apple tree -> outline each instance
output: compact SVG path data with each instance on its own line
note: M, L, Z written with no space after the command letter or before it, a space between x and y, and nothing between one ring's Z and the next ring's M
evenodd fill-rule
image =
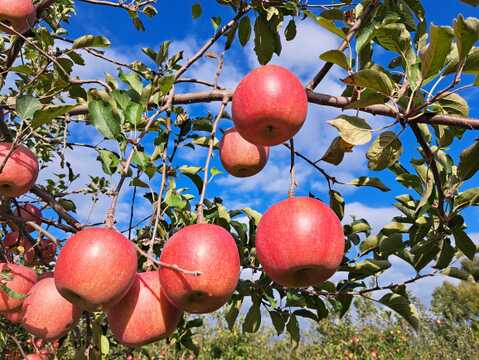
M471 207L479 205L477 181L479 143L474 139L479 120L471 117L466 94L479 85L479 19L458 14L449 26L433 25L421 0L276 1L242 0L192 1L190 15L197 22L208 16L209 36L189 54L171 38L151 32L160 41L156 47L143 47L130 62L112 50L107 31L80 33L72 24L81 16L79 8L119 15L115 27L132 26L145 35L161 10L168 11L167 2L98 0L16 0L0 1L1 39L0 149L1 243L0 311L4 313L0 342L7 352L64 358L114 358L138 347L137 356L147 356L148 349L141 346L166 338L169 346L199 351L194 341L195 329L208 321L203 315L218 310L231 329L239 325L244 332L257 332L263 322L270 320L278 334L287 333L295 343L300 341L302 317L317 322L329 316L344 316L355 298L366 299L394 311L417 330L421 323L407 286L428 277L446 276L474 282L477 278L470 268L457 265L465 258L473 260L477 249L466 223ZM222 172L241 178L257 175L268 164L272 146L289 152L289 185L276 205L265 196L266 208L228 206L215 184ZM305 23L321 28L341 44L321 53L316 71L304 82L290 70L272 63L281 58L284 43L293 42ZM385 203L393 203L398 214L379 230L370 225L374 219L345 216L348 187L381 196ZM293 140L305 122L325 121L337 134L318 159L306 156ZM253 50L259 66L230 88L221 83L228 64L227 54L243 47ZM346 180L336 175L352 151L368 159L362 176ZM394 257L408 264L416 276L390 283L380 280L384 271L395 271ZM318 192L301 184L296 171L299 162L309 166L327 191ZM318 92L318 87L336 68L342 71L340 95ZM333 119L314 119L306 115L314 107L337 109L339 114ZM115 70L90 79L80 70L104 64ZM190 71L202 61L214 65L204 78L192 76ZM84 149L94 153L101 172L92 173ZM109 203L100 216L91 210L103 198ZM462 0L463 6L478 7L478 0ZM184 22L184 13L168 15ZM42 343L27 343L30 334ZM252 199L245 195L240 202L248 204ZM20 275L27 273L31 278L30 284Z

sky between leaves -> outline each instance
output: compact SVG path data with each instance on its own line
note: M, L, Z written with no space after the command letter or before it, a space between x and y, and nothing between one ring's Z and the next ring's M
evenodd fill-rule
M212 1L202 1L203 15L198 19L192 21L191 10L194 0L171 1L159 0L158 5L159 15L151 19L144 18L145 33L136 31L126 13L122 11L78 2L78 13L66 27L70 32L69 38L75 38L85 34L104 35L113 43L107 54L123 62L130 62L136 59L147 60L140 50L144 47L157 48L165 40L173 40L171 51L184 50L186 59L201 46L214 32L209 17L220 15L225 22L231 17L231 12ZM208 197L219 196L223 198L228 209L250 207L262 212L274 203L286 198L289 182L289 151L284 147L278 146L272 149L269 163L261 173L248 179L238 179L223 173L215 176L208 188ZM379 176L392 191L385 194L373 188L337 187L346 199L346 219L354 215L367 219L375 230L388 223L397 212L392 206L395 196L405 192L402 187L397 186L392 175L386 171L375 173L368 171L365 151L368 145L354 149L338 167L324 166L328 172L344 182L359 176ZM305 84L322 65L319 55L325 51L336 48L339 44L338 38L308 21L298 22L298 35L292 42L283 41L283 49L280 57L274 56L272 62L290 68ZM325 121L335 118L340 112L334 109L310 105L307 121L295 140L297 150L314 160L319 159L338 132ZM236 40L231 50L226 53L224 69L220 78L220 85L233 90L239 80L250 70L258 65L251 42L243 49ZM424 0L428 21L440 25L451 25L453 18L459 13L469 16L477 16L477 10L457 1ZM328 202L327 184L319 173L301 160L297 158L298 195L306 195L310 192ZM79 148L65 154L81 177L75 182L77 189L88 181L88 175L102 175L100 162L96 161L97 153L90 149ZM91 201L83 197L83 201L77 203L79 216L84 221L90 220L94 222L103 220L109 203L109 198L101 198L93 208ZM399 258L391 257L392 266L381 278L382 284L404 280L415 275L413 269ZM76 74L85 79L103 78L105 72L116 74L115 67L87 57L87 66L76 69ZM345 76L345 72L335 66L316 91L340 96L343 86L339 80ZM206 58L194 65L189 72L189 76L213 81L217 62ZM443 282L445 278L426 278L411 286L411 290L422 300L428 303L433 288ZM85 129L84 125L74 125L71 129L73 140L93 144L99 143L102 139L92 126ZM206 154L205 150L184 148L179 154L177 163L203 166ZM128 222L131 197L131 190L123 191L117 213L120 229L124 229ZM464 213L471 237L479 241L478 210L474 209ZM479 107L475 100L479 95L479 88L461 93L469 102L472 117L479 117ZM216 115L220 104L204 105L195 105L188 108L192 117L204 115L209 111ZM138 195L135 210L135 219L140 220L150 213L150 205ZM468 146L477 135L470 131L464 138L451 149L451 155L457 159L459 150ZM380 128L393 122L393 119L363 114L373 128ZM416 142L412 138L409 130L400 136L406 152L415 151ZM51 177L53 173L61 171L59 161L41 171L40 182ZM185 92L201 89L194 86L179 84L176 93ZM478 175L470 180L470 186L479 186ZM223 170L216 156L212 163L216 169ZM221 124L222 130L231 127L231 122L224 120ZM224 48L220 41L212 50L219 52ZM389 59L383 51L379 57L386 63ZM186 181L180 186L195 187ZM336 274L335 279L342 279L342 274ZM12 85L14 79L10 78L8 84ZM103 141L102 146L112 146Z

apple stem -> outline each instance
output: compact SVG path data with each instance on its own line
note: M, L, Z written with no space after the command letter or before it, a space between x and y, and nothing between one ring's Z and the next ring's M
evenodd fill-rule
M289 145L291 157L290 160L290 184L288 192L288 196L289 198L293 198L294 197L297 184L295 173L295 155L294 140L292 137L290 140L290 147Z
M209 146L204 168L204 173L203 180L202 189L199 202L197 206L197 223L201 224L206 222L204 218L203 210L205 197L208 180L209 167L210 163L213 153L215 136L217 127L222 117L230 97L224 96L217 116L213 124L209 141Z

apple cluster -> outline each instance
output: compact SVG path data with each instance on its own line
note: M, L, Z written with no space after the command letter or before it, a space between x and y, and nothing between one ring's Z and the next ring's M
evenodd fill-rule
M189 225L174 233L166 243L157 262L159 270L138 272L137 248L133 242L111 227L85 228L73 234L59 251L53 272L38 276L32 268L11 263L1 263L2 282L11 292L0 289L0 311L12 322L19 323L31 334L46 341L53 341L65 335L80 319L82 312L105 311L112 334L121 343L130 347L140 346L169 336L176 328L183 313L205 314L215 311L227 303L235 290L239 281L241 264L238 248L233 236L221 226L206 223L200 220L198 224ZM268 276L281 286L294 288L318 285L334 274L344 255L344 233L339 219L329 207L317 199L305 197L292 197L274 205L264 214L257 227L255 242L257 258ZM249 74L239 83L233 97L233 120L236 127L225 132L220 144L220 156L225 169L235 176L243 177L255 175L265 166L269 152L269 147L283 143L296 134L304 123L307 112L307 97L303 86L293 74L282 67L272 65L260 67ZM0 194L5 198L17 197L30 190L38 175L38 161L25 146L5 143L0 143L0 160L5 163L0 175ZM16 229L6 236L2 246L9 248L21 243L24 248L28 247L27 238L22 238L21 233L35 230L32 223L41 224L41 211L32 205L28 204L18 208L17 215L29 224L21 229ZM40 244L40 255L52 261L56 254L56 248ZM25 265L33 264L24 253Z

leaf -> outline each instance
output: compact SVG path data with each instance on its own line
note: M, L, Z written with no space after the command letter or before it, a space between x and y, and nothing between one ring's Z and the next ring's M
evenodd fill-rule
M346 84L374 90L386 96L389 96L393 93L394 85L388 76L384 72L376 70L370 69L363 69L358 72L351 75L342 80Z
M367 122L363 119L358 117L345 115L342 115L337 118L327 122L339 130L340 135L343 140L352 145L360 145L365 144L371 140L372 135L371 128Z
M364 108L371 105L379 104L383 104L387 102L387 97L377 92L370 89L366 89L360 93L360 98L352 102L345 106L345 109L359 109Z
M100 337L99 346L100 344L100 351L102 360L105 359L107 359L107 355L109 354L110 350L110 346L108 338L104 335L102 334Z
M479 204L479 187L475 187L467 190L458 194L455 198L454 201L454 211L456 211L462 208L469 206L478 206Z
M296 27L296 23L294 19L291 19L285 29L285 33L284 31L286 41L290 41L293 40L296 36L297 31Z
M286 328L291 337L292 341L296 344L296 347L299 343L300 339L300 330L298 321L296 316L292 314L286 326Z
M464 19L464 17L460 14L453 23L459 57L459 62L465 59L475 43L476 43L479 37L479 20L472 18Z
M124 73L123 71L120 71L119 76L120 79L124 82L129 85L131 89L132 89L139 95L141 95L143 90L144 86L140 78L137 74L132 72L128 73Z
M349 279L359 279L364 278L383 271L391 267L390 261L386 260L366 259L368 260L358 263L357 262L349 273Z
M102 167L104 172L109 175L113 174L117 171L120 160L116 154L112 152L107 150L101 149L102 150L98 150L99 154L99 158L102 163Z
M463 73L475 74L479 73L479 48L476 47L471 50L466 59L463 69ZM457 47L456 50L453 54L457 56L455 56L449 61L445 70L443 74L446 75L457 72L458 71L459 59L457 53Z
M119 119L115 118L113 114L112 106L108 103L102 100L90 100L88 104L89 114L89 120L97 129L102 135L109 139L113 139L117 138L121 134L120 123Z
M342 161L346 152L351 152L354 146L350 144L345 141L339 136L332 141L326 152L321 159L321 160L335 165L339 165Z
M320 55L320 59L326 62L327 62L338 65L339 66L346 70L350 69L349 68L349 65L348 60L346 56L342 51L338 50L329 50L331 51L327 51Z
M238 35L241 46L245 46L248 42L250 38L251 34L251 26L250 19L247 15L241 19L241 20L239 24L239 30Z
M36 111L40 109L42 105L39 100L38 100L32 96L28 95L24 95L16 97L16 111L21 118L26 119L32 119Z
M307 16L311 18L318 24L327 30L334 34L335 34L344 39L346 38L346 34L342 29L338 28L332 20L325 18L321 16L317 16L308 10L303 11Z
M473 280L473 278L470 274L463 270L455 267L448 267L450 268L446 268L442 273L445 275L462 280L468 281L469 280Z
M454 34L452 28L445 26L436 26L432 24L430 31L430 43L427 49L421 56L421 70L423 79L427 79L438 74L444 65L449 52Z
M344 207L345 203L344 199L340 193L334 190L330 190L329 192L330 202L330 206L333 211L334 211L340 220L343 219L344 215Z
M253 304L246 315L243 325L242 330L243 328L243 332L247 332L254 333L258 331L260 327L261 323L261 318L260 305L258 304L253 303Z
M403 317L413 328L417 330L419 325L419 316L416 307L411 303L410 303L409 299L401 295L395 293L391 293L385 295L379 299L379 302L393 310Z
M384 192L387 192L391 190L387 187L387 186L383 184L379 178L375 178L375 177L372 178L363 176L356 179L351 180L348 184L350 184L356 186L367 186L374 187Z
M479 169L479 141L476 141L474 144L468 147L461 152L460 156L460 160L458 166L457 173L460 179L464 181L470 179Z
M440 253L434 268L439 269L443 269L450 265L454 257L455 251L454 247L451 244L451 242L449 238L444 238L442 242L441 247Z
M169 189L166 194L165 199L165 203L170 207L176 208L180 210L183 210L187 205L187 201L183 199L183 197L172 189Z
M275 311L270 311L269 314L271 318L272 323L276 331L278 336L282 334L284 330L285 326L285 320L281 312Z
M0 282L0 290L8 295L8 297L15 299L23 299L27 297L29 295L17 293L13 290L9 288L7 284L3 282Z
M242 303L242 299L238 299L238 300L233 301L229 306L228 310L225 315L225 320L227 321L228 327L231 331L234 327L234 325L239 314L240 308Z
M266 19L262 16L258 16L256 19L254 28L255 34L255 45L254 49L260 64L264 65L270 61L275 50L275 35Z
M36 128L49 123L52 120L56 118L64 115L76 106L74 105L64 105L56 106L52 105L36 111L34 114L32 122L32 127Z
M254 223L256 226L259 222L262 216L260 213L250 208L242 208L241 211L244 212L247 217L254 222Z
M466 100L459 95L455 93L449 93L439 99L437 103L440 105L440 111L450 114L454 114L461 115L465 117L469 116L469 106ZM434 105L432 107L434 110Z
M425 11L423 6L422 5L420 0L404 0L407 4L414 12L419 19L420 21L424 20L425 16Z
M466 256L471 260L474 260L474 256L476 252L476 246L472 240L470 238L463 230L459 229L454 229L453 232L454 237L456 245L457 248Z
M106 37L102 36L86 35L76 39L73 44L72 49L91 48L105 48L110 46L111 44L109 40Z
M196 3L192 5L192 18L195 19L199 18L200 17L202 13L202 9L201 4L197 3Z
M368 160L368 168L372 170L382 170L388 167L393 165L400 157L402 150L402 145L400 141L397 137L395 133L390 131L387 131L382 133L377 137L368 150L366 156Z

